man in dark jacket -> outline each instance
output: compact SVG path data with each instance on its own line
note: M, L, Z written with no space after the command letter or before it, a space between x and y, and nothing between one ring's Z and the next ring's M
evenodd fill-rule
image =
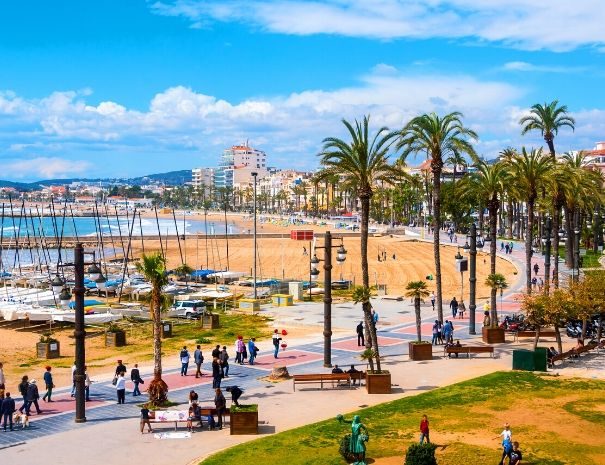
M194 361L196 365L196 378L200 377L202 376L201 367L202 364L204 359L200 344L199 346L198 344L194 353Z
M27 405L27 390L29 385L28 376L24 375L21 382L18 386L19 393L20 393L23 399L23 403L19 409L20 414L21 412L22 414Z
M7 424L8 422L10 425L10 430L13 431L13 414L15 411L15 401L11 397L9 392L6 392L5 395L0 412L0 417L3 421L3 427L6 432Z
M214 348L211 354L213 358L220 358L220 345L216 345L215 350Z
M115 375L116 377L120 375L120 373L125 374L126 374L127 370L126 366L122 363L122 360L118 360L115 372Z
M139 385L142 381L138 367L138 364L135 364L133 369L131 371L131 381L133 382L134 386L133 392L132 396L137 396L141 395L141 393L139 389Z
M238 386L232 386L224 388L226 391L231 393L232 399L232 403L238 406L238 400L241 396L243 392Z
M42 399L45 401L50 402L54 402L51 400L52 392L52 391L54 387L53 380L51 372L51 368L50 366L46 366L46 370L43 376L45 384L46 390L46 392Z
M215 390L216 394L214 399L215 407L217 411L218 423L218 427L220 431L222 428L223 422L223 418L226 407L226 400L219 387Z
M27 388L26 397L26 401L27 401L25 409L28 416L30 416L30 411L32 403L36 408L37 415L42 413L39 407L38 402L39 397L40 399L38 388L36 384L36 380L34 378L29 384Z
M365 346L364 333L363 323L364 322L360 321L356 328L358 346Z
M217 357L213 358L212 366L213 380L213 388L220 388L221 380L222 379L221 374L220 360Z

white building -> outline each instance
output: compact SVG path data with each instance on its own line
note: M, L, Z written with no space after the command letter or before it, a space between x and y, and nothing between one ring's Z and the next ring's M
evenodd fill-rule
M229 187L234 188L252 184L253 180L252 173L257 172L259 179L264 177L269 173L267 165L267 156L264 152L245 145L232 146L224 151L219 166L215 171L214 178L214 185L216 188L223 187Z
M214 182L215 170L212 168L196 168L192 170L192 185L197 189L203 188L208 192L212 191L214 186Z

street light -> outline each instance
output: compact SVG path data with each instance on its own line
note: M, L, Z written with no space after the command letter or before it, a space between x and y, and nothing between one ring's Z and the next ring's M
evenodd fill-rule
M572 268L572 278L575 282L579 281L580 267L580 235L581 231L577 226L574 230L575 236L575 243L574 264L573 268L577 269L577 273L574 277L574 271Z
M257 180L258 172L251 172L254 181L253 202L253 240L254 244L253 249L254 256L253 263L253 285L254 299L257 300Z
M64 287L59 295L59 299L61 306L66 307L68 307L72 297L72 295L69 290L68 287Z
M469 284L469 334L473 335L476 334L475 326L476 296L476 267L477 245L477 231L475 223L471 224L470 238L469 236L470 242L469 253L470 257Z
M464 271L468 271L468 260L460 254L460 247L458 247L457 253L455 256L456 269L460 272L461 276L461 304L464 305L464 282L463 275Z
M52 290L55 295L60 293L65 285L65 281L58 275L60 274L56 274L56 275L52 280L50 283Z
M544 230L544 236L543 242L545 245L544 272L545 279L544 280L544 289L545 295L549 295L550 279L550 269L551 247L551 234L552 226L550 217L547 217L545 221Z
M324 367L331 367L331 338L332 334L331 325L331 306L332 302L331 285L332 257L332 249L338 246L332 244L332 236L329 230L324 235L324 247L316 247L316 249L324 249L324 292L324 328L323 332L324 340ZM315 254L310 261L311 274L316 277L320 273L318 265L321 261ZM340 237L341 243L337 251L337 263L343 263L346 259L346 251L343 244L343 238ZM309 290L311 295L311 286Z

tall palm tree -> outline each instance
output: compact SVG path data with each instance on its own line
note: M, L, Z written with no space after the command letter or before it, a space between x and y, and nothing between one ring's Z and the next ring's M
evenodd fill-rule
M389 163L389 150L396 133L390 131L385 127L379 128L372 137L369 128L369 116L365 116L362 121L355 121L354 125L346 120L342 120L352 141L348 142L331 136L323 140L323 147L320 155L322 164L328 171L357 181L357 195L361 204L361 255L362 283L364 288L369 289L368 238L369 213L370 203L376 183L382 181L389 183L401 177L403 173ZM380 371L380 359L376 329L372 321L370 301L363 301L362 306L366 326L369 330L371 341L367 341L373 349L378 371Z
M490 165L483 160L479 160L475 165L476 171L463 185L463 192L479 197L483 199L483 204L487 205L489 220L490 250L490 274L496 274L497 225L498 212L500 208L508 176L505 163L499 162ZM496 289L492 287L491 294L491 320L496 322Z
M161 313L165 301L162 295L162 289L168 282L166 271L166 262L160 252L155 252L150 254L143 254L140 262L136 264L137 269L152 286L150 306L150 311L153 323L153 341L154 363L154 378L151 382L148 389L149 399L153 405L160 405L167 401L167 397L168 387L162 378L162 355L161 348L162 344L161 335Z
M417 339L420 343L422 337L421 330L421 311L420 304L423 299L429 296L429 291L427 285L425 281L412 281L407 283L406 290L406 297L414 298L415 317L416 321Z
M498 273L494 273L487 276L485 283L485 285L491 288L492 292L500 291L501 300L502 301L502 294L504 289L509 288L508 283L504 275ZM498 327L497 308L493 310L490 316L491 324L492 327ZM501 307L503 303L501 302Z
M567 126L573 130L575 129L575 120L568 113L567 106L563 105L559 105L559 101L555 100L550 103L538 104L533 105L530 110L530 114L523 117L518 121L522 128L523 135L531 131L540 131L549 149L550 154L554 162L556 156L554 139L560 129Z
M397 149L404 149L401 157L404 161L410 153L426 153L431 162L431 169L433 180L432 196L433 206L432 210L434 233L433 245L434 249L437 306L439 319L443 321L441 269L439 240L441 224L441 198L440 193L442 169L444 164L444 160L455 153L466 154L476 158L476 154L469 140L478 138L477 134L463 125L462 120L462 113L454 112L441 117L434 113L422 115L411 120L400 132L400 138L397 144Z
M535 220L534 216L536 203L539 193L547 184L553 165L551 157L544 155L542 149L533 149L528 152L524 146L522 152L512 159L511 173L518 187L519 191L526 203L527 209L527 228L525 237L526 269L526 292L531 295L531 277L532 267L531 262Z

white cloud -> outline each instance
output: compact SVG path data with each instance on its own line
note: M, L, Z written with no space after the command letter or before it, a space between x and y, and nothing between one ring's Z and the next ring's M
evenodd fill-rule
M191 21L193 27L208 27L214 22L237 22L271 32L294 35L328 34L376 39L419 38L469 38L498 43L529 50L546 49L561 51L569 50L582 46L601 46L605 44L605 9L601 0L581 0L574 2L543 0L407 0L334 0L314 1L292 0L165 0L151 4L152 11L162 15L184 17Z
M578 73L587 71L587 67L550 66L552 65L538 65L521 61L512 61L504 64L501 69L505 71L522 72L532 72L555 73Z
M17 159L8 160L0 162L0 170L3 174L3 178L20 179L39 179L66 178L75 175L84 175L91 167L90 162L79 160L71 160L54 157L36 157L21 160Z
M543 144L539 135L521 138L518 120L527 110L519 103L525 95L525 90L497 80L486 81L466 75L408 74L383 63L362 77L357 85L330 91L310 90L269 98L251 98L238 102L230 102L180 86L169 88L155 95L146 110L134 110L118 102L106 101L93 105L88 102L89 96L81 92L56 92L39 99L26 99L9 92L0 92L0 169L14 177L23 177L28 170L48 178L52 174L80 173L88 168L109 170L104 161L111 155L117 161L126 156L140 157L150 164L144 170L152 170L154 159L165 158L164 167L177 163L181 166L214 165L224 147L247 139L269 153L271 165L315 167L322 140L328 136L345 136L340 119L358 118L371 113L373 125L399 128L413 116L432 111L442 113L456 110L464 113L466 123L481 134L479 150L487 156L494 155L506 145ZM578 130L573 138L566 130L559 135L558 144L570 147L590 147L605 134L605 111L587 110L577 114ZM66 162L66 158L82 159L85 152L91 164ZM123 169L119 163L114 169ZM9 156L11 161L2 163Z

